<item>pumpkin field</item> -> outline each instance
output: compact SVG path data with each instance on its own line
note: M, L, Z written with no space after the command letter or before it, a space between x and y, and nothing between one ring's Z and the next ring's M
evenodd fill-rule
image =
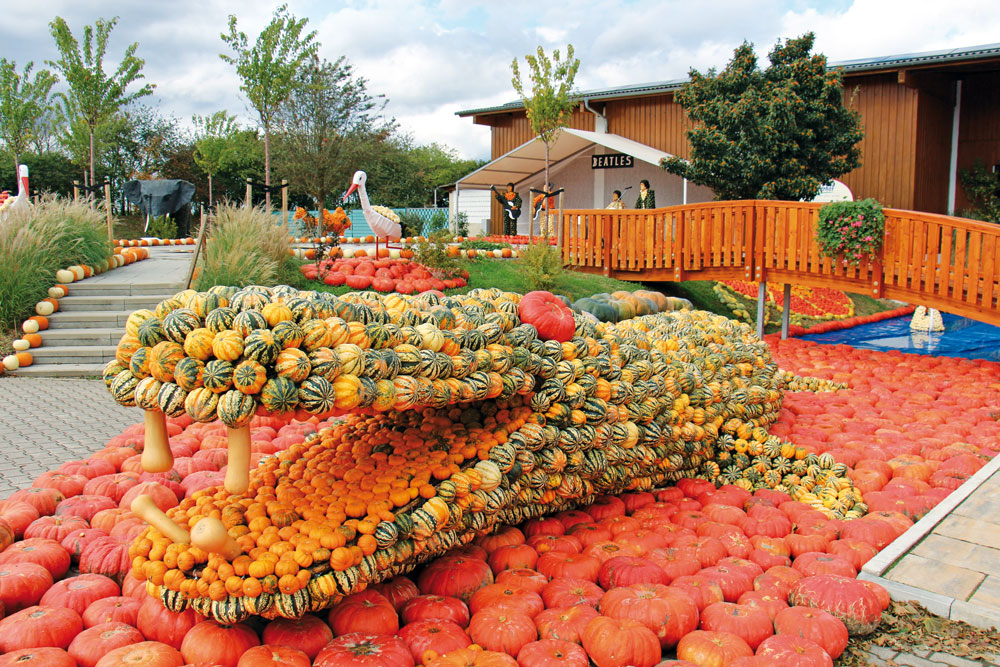
M1000 365L988 362L867 351L752 335L751 328L648 291L588 299L575 312L552 294L476 289L462 296L300 292L291 288L220 288L185 292L131 317L104 379L113 400L138 407L136 423L84 460L65 462L0 503L0 667L224 666L289 665L603 667L833 665L852 641L875 633L891 601L884 587L855 578L866 563L998 453Z

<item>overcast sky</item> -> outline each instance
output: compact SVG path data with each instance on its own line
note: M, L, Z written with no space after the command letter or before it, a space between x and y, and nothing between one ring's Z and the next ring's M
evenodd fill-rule
M753 41L762 60L776 39L814 30L818 49L835 61L1000 42L1000 3L996 0L732 0L670 1L574 0L570 2L506 0L499 2L386 0L336 2L289 0L289 10L318 31L322 56L332 60L344 54L370 83L370 91L387 95L390 114L420 143L438 142L456 148L464 157L489 158L489 129L454 115L457 110L498 104L515 99L510 82L510 61L543 45L547 50L573 44L582 63L576 84L582 90L684 78L690 68L723 67L742 40ZM268 21L278 2L203 0L43 0L29 3L0 0L0 56L23 63L33 59L37 66L57 54L47 26L55 15L63 16L77 35L98 17L120 17L110 45L108 70L129 43L138 41L147 81L157 85L153 102L162 112L188 122L193 113L205 114L224 108L253 123L233 68L217 58L225 47L220 38L230 13L237 13L240 28L253 38Z

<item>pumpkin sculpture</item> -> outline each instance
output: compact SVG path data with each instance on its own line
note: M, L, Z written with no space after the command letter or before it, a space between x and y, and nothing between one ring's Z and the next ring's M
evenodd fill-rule
M539 329L522 319L520 294L478 289L460 297L317 293L253 286L178 293L167 307L142 314L143 321L160 317L165 338L151 351L150 378L139 379L125 366L138 346L127 332L107 373L111 394L123 405L138 404L156 416L149 379L161 383L154 402L164 416L183 412L196 421L220 419L227 428L229 451L224 487L200 490L165 512L148 501L131 510L151 524L130 546L132 573L171 611L193 610L227 625L253 615L294 618L329 607L372 584L389 579L501 525L568 510L626 490L641 492L700 475L749 489L771 487L832 516L860 516L866 508L833 457L802 456L766 431L781 407L781 380L766 348L744 325L704 312L678 311L601 325L579 315L569 338L561 321L554 339L539 338ZM276 410L293 411L297 419L343 417L341 421L264 460L250 473L250 419ZM535 564L544 575L597 580L603 558L552 550ZM489 565L480 561L482 572L460 582L462 571L442 572L423 593L468 598L493 580ZM613 530L641 530L637 521L618 520L625 506L605 501L591 509L612 522L597 528L607 541ZM205 370L184 378L190 392L175 382L177 366L194 351ZM693 547L700 557L718 559L727 554L721 541L706 537ZM210 353L205 340L179 345L201 330L214 332ZM195 306L210 294L220 306L200 316ZM573 531L584 550L597 546Z

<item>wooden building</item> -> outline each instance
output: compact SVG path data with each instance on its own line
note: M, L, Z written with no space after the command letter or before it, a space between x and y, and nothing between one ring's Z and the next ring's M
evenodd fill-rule
M978 161L1000 171L1000 44L986 46L892 56L830 64L843 73L845 101L852 103L861 113L865 136L861 143L862 165L842 178L857 199L872 197L889 207L938 213L953 213L969 207L956 174ZM685 157L690 153L685 133L690 123L673 97L685 81L672 81L583 92L580 104L573 114L570 128L616 135L666 153ZM495 107L459 111L458 115L490 127L492 142L491 158L498 161L534 138L519 100ZM495 230L501 221L499 206L494 203L492 221ZM669 205L681 201L662 201L658 195L657 205ZM533 181L524 177L518 181L524 186Z

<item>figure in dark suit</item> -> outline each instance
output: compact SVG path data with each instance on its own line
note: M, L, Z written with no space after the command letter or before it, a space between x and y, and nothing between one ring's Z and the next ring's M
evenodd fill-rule
M509 236L517 235L517 220L521 213L522 201L520 196L515 192L513 183L508 183L505 193L501 193L493 186L490 188L498 202L503 207L504 213L503 223L504 235Z
M640 209L651 209L655 208L655 192L649 188L649 181L644 179L640 181L640 189L636 203L635 208Z

